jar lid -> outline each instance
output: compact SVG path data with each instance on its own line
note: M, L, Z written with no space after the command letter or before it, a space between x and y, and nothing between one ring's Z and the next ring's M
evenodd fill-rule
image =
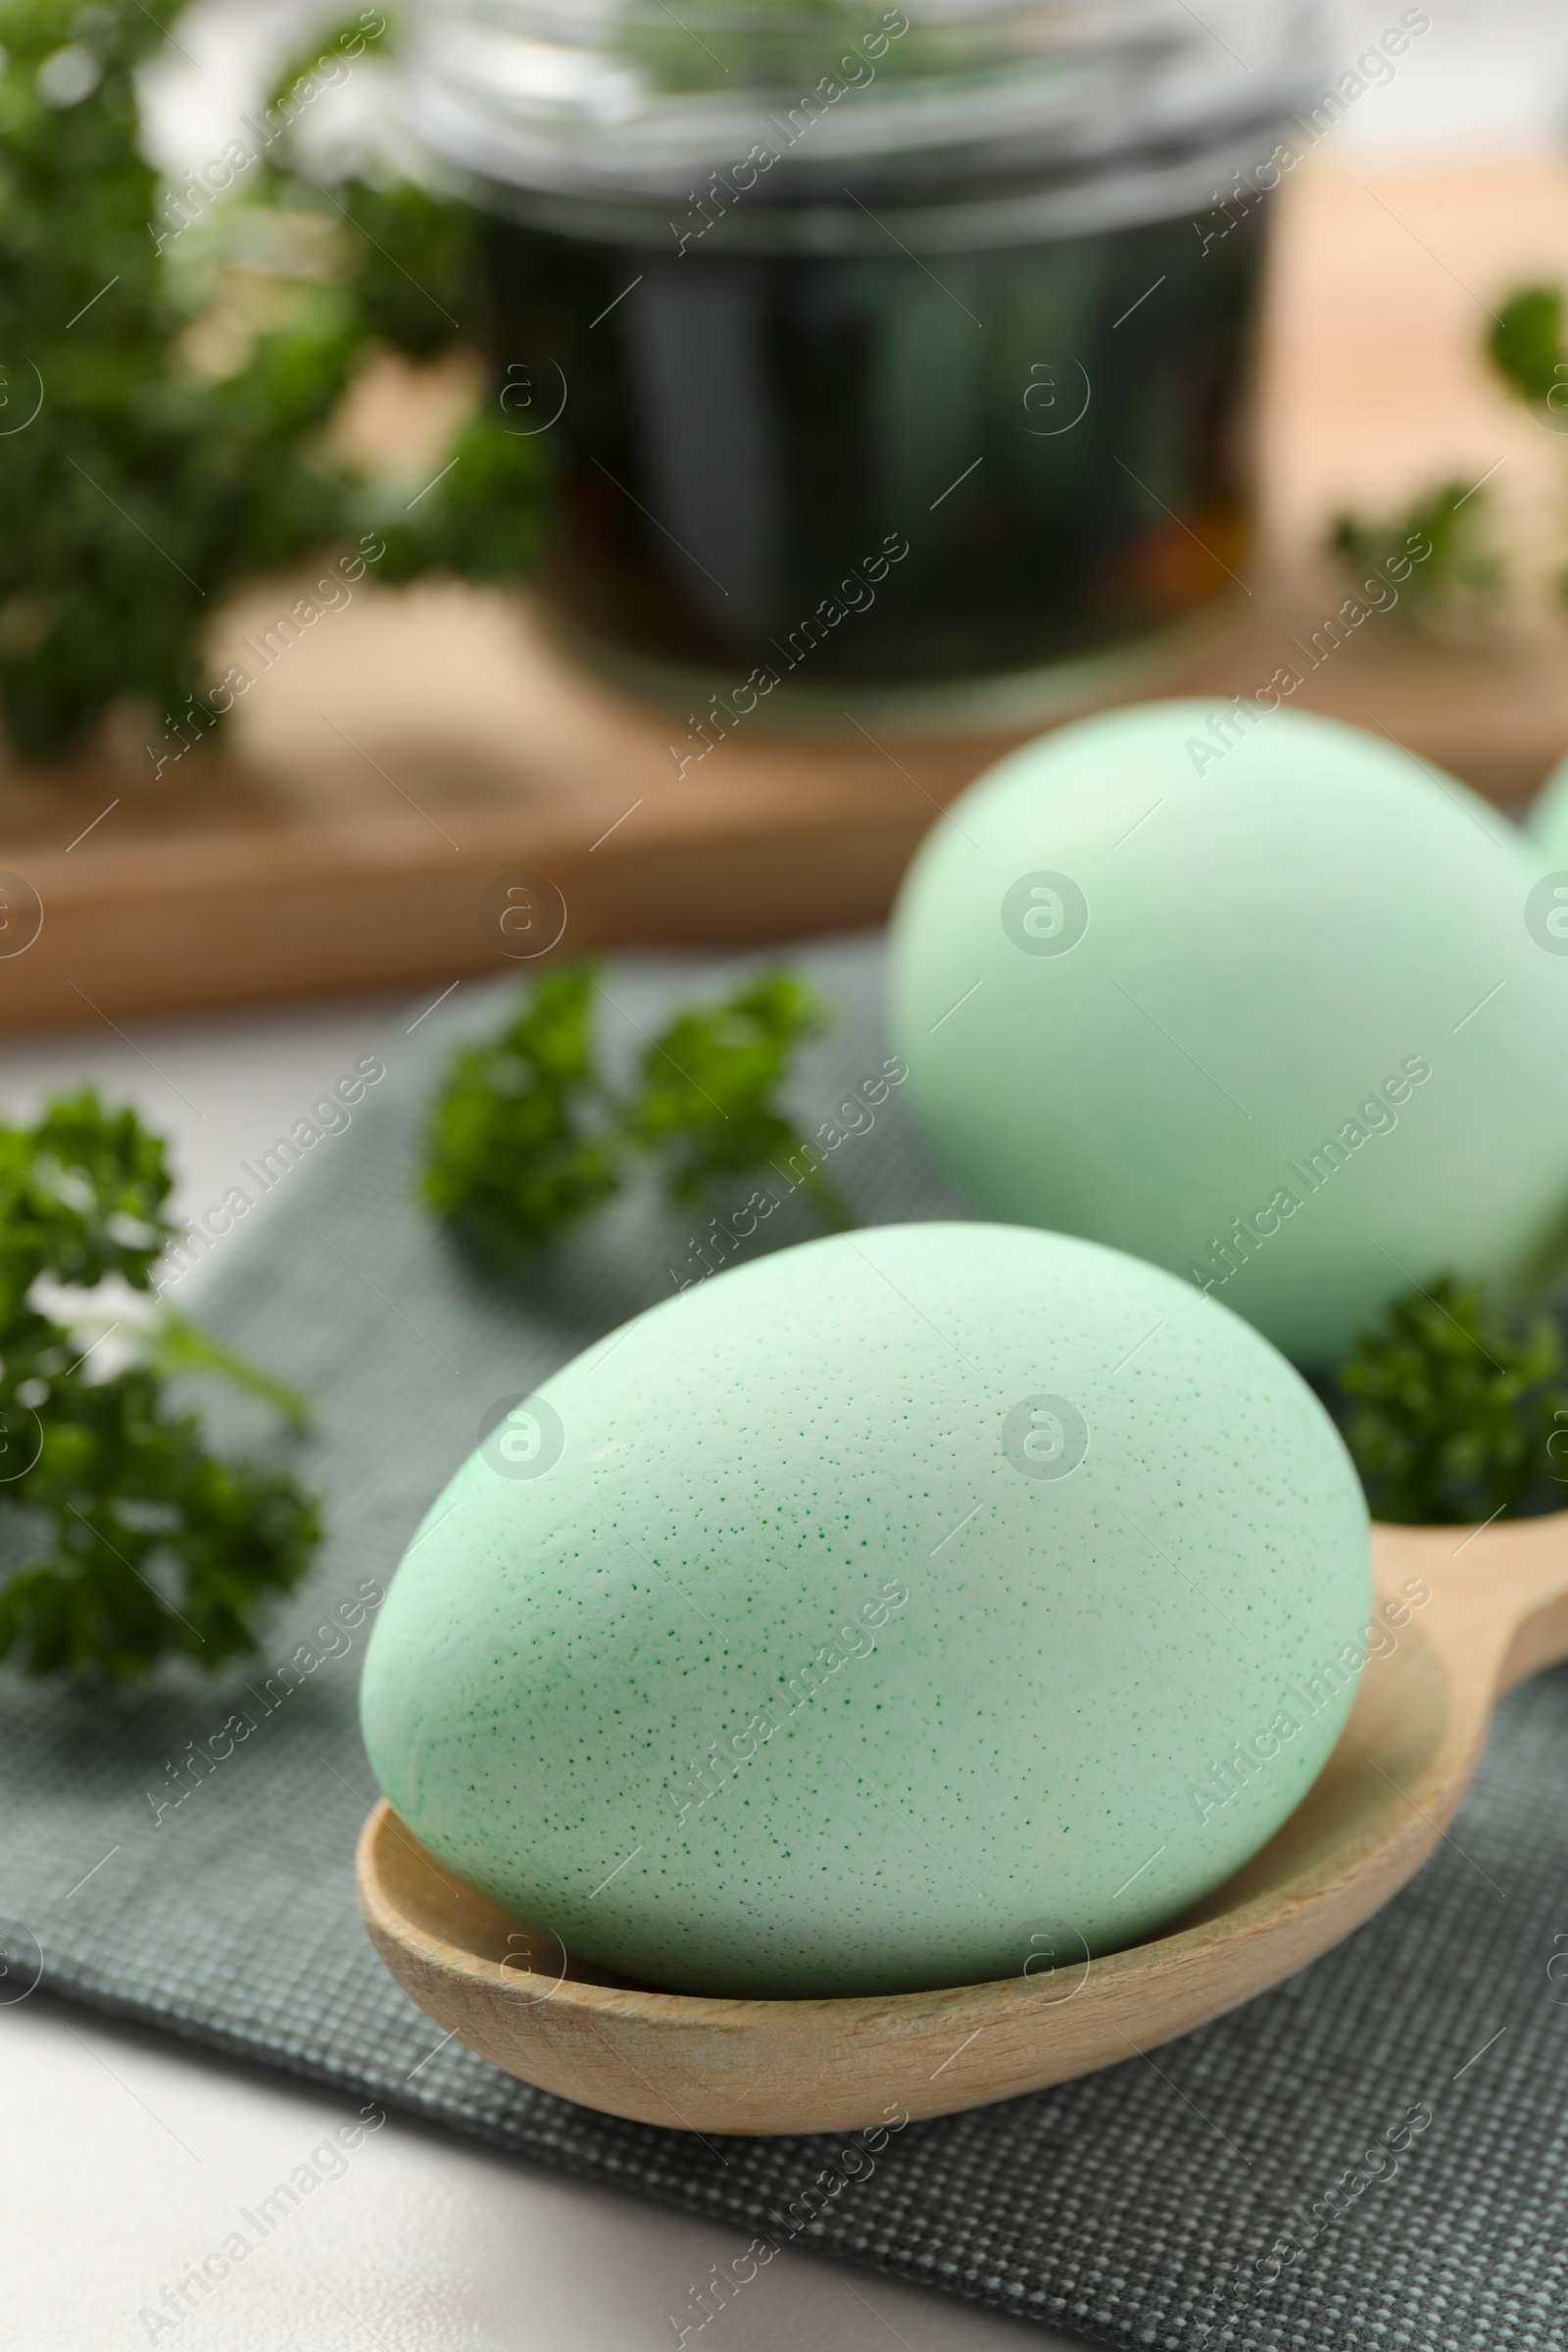
M463 171L521 191L612 199L683 199L710 174L752 172L759 203L821 206L845 186L917 202L944 187L1068 180L1124 160L1191 154L1266 128L1322 90L1322 0L1204 0L1200 16L1181 0L913 0L880 9L874 0L425 0L414 26L407 90L414 125L436 153Z

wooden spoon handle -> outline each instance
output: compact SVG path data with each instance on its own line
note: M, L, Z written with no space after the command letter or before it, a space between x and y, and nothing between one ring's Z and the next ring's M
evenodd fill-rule
M1432 1589L1432 1608L1449 1671L1470 1681L1483 1704L1536 1672L1568 1658L1568 1510L1512 1522L1500 1519L1479 1528L1408 1528L1380 1525L1373 1530L1378 1588L1384 1596L1400 1593L1407 1579L1418 1579Z

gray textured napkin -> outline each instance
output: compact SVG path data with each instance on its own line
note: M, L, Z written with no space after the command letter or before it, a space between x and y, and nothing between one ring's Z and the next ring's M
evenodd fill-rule
M261 1657L215 1688L193 1680L105 1698L0 1683L0 1901L14 1961L34 1935L55 1990L416 2111L542 2163L734 2226L734 2270L672 2316L671 2341L744 2344L749 2243L793 2239L1114 2345L1538 2352L1568 2345L1568 1676L1543 1677L1505 1703L1480 1779L1453 1831L1410 1888L1349 1941L1273 1993L1181 2041L1072 2085L894 2133L872 2161L835 2137L716 2141L606 2118L518 2083L441 2036L384 1975L356 1922L351 1876L354 1841L373 1793L355 1724L362 1585L384 1583L430 1496L474 1444L486 1406L522 1391L626 1314L667 1293L694 1237L642 1200L627 1202L517 1296L478 1280L410 1202L419 1111L454 1037L496 1020L496 992L470 988L395 1048L352 1122L294 1168L263 1233L219 1244L200 1309L234 1344L311 1391L319 1411L306 1468L328 1498L329 1536L316 1576L268 1632ZM845 1015L802 1068L797 1108L813 1126L883 1059L878 943L816 943L798 957ZM833 1173L868 1221L956 1213L919 1153L898 1094L833 1156ZM652 957L619 962L609 979L616 1051L629 1055L669 997L714 982L730 967L713 958Z

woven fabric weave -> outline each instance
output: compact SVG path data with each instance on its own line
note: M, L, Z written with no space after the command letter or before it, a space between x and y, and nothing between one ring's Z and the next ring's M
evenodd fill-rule
M306 1472L329 1498L330 1535L318 1572L268 1631L261 1657L216 1686L189 1681L111 1696L63 1694L7 1677L0 1725L0 1910L38 1936L54 1990L436 2119L543 2164L734 2226L737 2255L758 2234L812 2246L1115 2346L1236 2347L1236 2352L1550 2351L1568 2342L1568 1673L1543 1677L1505 1701L1479 1780L1450 1835L1410 1887L1348 1941L1272 1993L1189 2037L1071 2085L895 2132L869 2169L827 2137L719 2140L609 2119L520 2084L451 2042L384 1976L354 1915L352 1850L373 1791L356 1730L355 1690L368 1625L344 1627L340 1611L366 1579L385 1583L430 1496L475 1443L481 1418L697 1267L693 1233L640 1197L619 1205L519 1292L477 1277L412 1203L420 1110L454 1039L495 1023L498 993L474 987L387 1053L388 1071L341 1133L318 1144L255 1240L220 1243L199 1312L232 1344L309 1390L318 1408ZM879 941L817 942L793 958L843 1010L839 1028L804 1057L795 1107L810 1129L883 1061ZM867 1222L958 1213L929 1169L897 1094L834 1154L833 1173ZM628 1059L670 1000L716 986L734 967L710 956L623 960L607 977L612 1049ZM204 1775L187 1761L237 1710L255 1727ZM271 1668L312 1641L321 1663L285 1693ZM744 2303L708 2323L707 2337L745 2342ZM1403 2138L1396 2161L1360 2162Z

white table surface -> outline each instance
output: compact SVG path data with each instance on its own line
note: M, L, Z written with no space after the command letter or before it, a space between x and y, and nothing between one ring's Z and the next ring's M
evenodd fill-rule
M186 2352L675 2352L668 2311L688 2309L688 2288L742 2249L740 2233L567 2180L395 2112L298 2211L168 2328L164 2293L220 2248L238 2219L340 2125L354 2122L360 2103L50 1999L46 1989L0 2009L0 2210L6 2215L5 2340L23 2352L124 2352L153 2342ZM373 1050L390 1059L430 993L411 1006L371 999L285 1012L133 1026L124 1040L106 1026L8 1046L0 1057L0 1117L29 1117L50 1091L90 1080L171 1136L181 1209L209 1204L335 1074ZM999 2352L1025 2344L1055 2352L1063 2340L949 2298L788 2248L758 2278L742 2304L686 2340L690 2352ZM180 1285L181 1311L199 1310L202 1267Z
M554 2176L395 2112L343 2160L318 2159L322 2184L223 2277L222 2242L277 2182L359 2116L359 2104L35 1997L0 2011L0 2196L6 2215L6 2341L20 2352L118 2352L154 2343L186 2352L674 2352L669 2310L688 2311L690 2287L742 2250L746 2235ZM746 2291L746 2302L687 2338L688 2352L999 2352L1061 2341L942 2296L785 2248ZM166 2289L177 2290L206 2257L219 2282L204 2297L187 2285L188 2312L167 2325Z

